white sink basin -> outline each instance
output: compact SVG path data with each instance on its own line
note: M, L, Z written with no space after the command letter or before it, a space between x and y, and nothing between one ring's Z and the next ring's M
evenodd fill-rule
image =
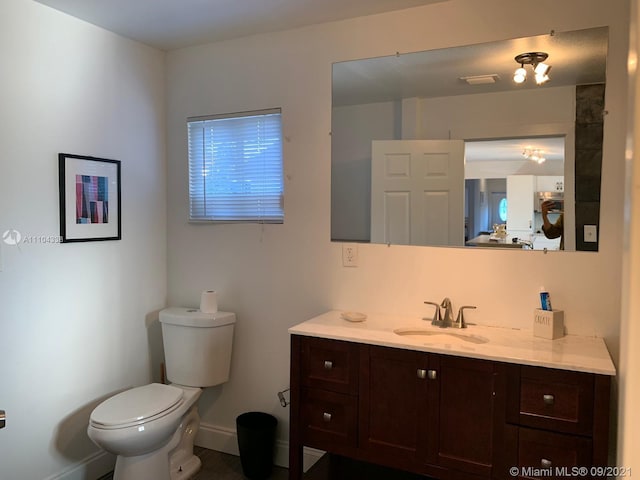
M456 332L449 329L438 329L402 328L392 330L397 335L405 337L413 337L416 339L423 339L426 337L433 339L434 341L445 342L457 341L478 344L488 343L489 339L488 338L477 335Z

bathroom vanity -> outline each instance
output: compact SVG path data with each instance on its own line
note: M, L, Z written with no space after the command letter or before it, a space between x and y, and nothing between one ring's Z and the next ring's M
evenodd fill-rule
M557 478L561 476L605 477L602 467L608 465L610 383L615 369L602 338L567 336L554 341L533 337L532 332L474 325L464 329L440 329L419 318L371 315L363 322L353 323L342 319L339 311L332 311L291 328L290 480L301 479L303 446L313 447L340 456L416 473L439 479L522 478Z

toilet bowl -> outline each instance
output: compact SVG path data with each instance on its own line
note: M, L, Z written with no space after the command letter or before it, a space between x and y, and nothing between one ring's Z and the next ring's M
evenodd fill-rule
M206 314L194 309L172 309L160 311L167 371L167 377L172 383L168 385L155 383L126 390L104 401L93 410L87 431L88 435L95 444L117 456L113 480L188 480L199 470L201 463L198 457L193 454L193 444L200 422L196 404L202 392L201 388L225 383L229 378L231 347L235 315L231 313L221 312Z
M181 419L200 396L200 389L182 389L175 386L155 383L125 391L107 400L97 407L91 415L89 436L110 451L120 450L129 455L140 455L145 454L162 446L176 430Z

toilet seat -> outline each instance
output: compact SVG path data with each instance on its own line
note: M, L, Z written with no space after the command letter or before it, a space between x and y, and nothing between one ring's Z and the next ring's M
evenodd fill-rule
M100 404L91 414L90 422L94 427L102 429L118 429L146 423L170 413L179 407L183 403L184 390L170 385L153 383L145 386L138 387L119 393Z

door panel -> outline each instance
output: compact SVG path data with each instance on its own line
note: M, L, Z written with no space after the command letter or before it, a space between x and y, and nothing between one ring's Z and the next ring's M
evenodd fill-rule
M478 475L487 476L491 475L493 460L493 441L495 381L494 364L488 361L446 356L435 356L438 362L439 380L437 384L440 428L437 448L439 465L448 467Z
M429 408L426 395L427 383L428 355L420 352L392 349L383 347L365 346L361 351L360 418L360 447L389 465L401 465L405 462L416 465L426 461L426 443L423 437L428 429L426 423ZM424 371L424 376L419 374Z
M535 181L535 177L531 175L512 175L507 177L507 230L509 234L525 236L533 234L534 214L534 197L533 199Z
M390 141L372 141L371 242L378 243L425 245L464 245L464 142L457 140L388 140ZM446 220L442 220L444 211Z

